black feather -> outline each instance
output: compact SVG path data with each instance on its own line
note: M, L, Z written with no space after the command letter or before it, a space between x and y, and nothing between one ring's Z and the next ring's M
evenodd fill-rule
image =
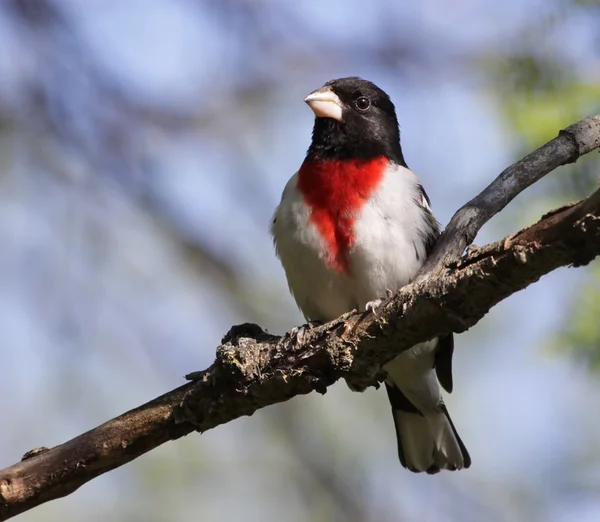
M452 360L454 348L454 343L453 334L451 333L438 339L438 343L435 354L434 365L437 377L441 385L448 393L452 393L453 388L452 365Z
M438 343L435 354L434 365L438 379L443 388L450 394L453 389L452 364L454 345L453 333L451 333L438 339ZM440 234L440 226L430 209L430 200L424 188L420 186L421 195L427 206L423 205L428 223L427 231L423 234L422 239L425 244L427 255L430 254Z
M329 118L315 118L312 141L306 158L324 160L368 160L382 156L399 165L406 166L400 143L400 133L395 108L387 93L371 82L357 77L335 79L324 85L330 87L342 103L343 118L342 122ZM361 97L367 97L371 104L367 111L359 111L354 103Z

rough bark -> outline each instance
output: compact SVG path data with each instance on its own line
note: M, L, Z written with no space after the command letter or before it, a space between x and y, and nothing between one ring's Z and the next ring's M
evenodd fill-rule
M461 208L453 218L416 281L402 289L378 309L376 313L350 313L332 322L307 332L300 341L268 334L257 325L246 324L233 327L217 349L216 360L210 368L192 375L193 381L54 448L29 452L21 462L0 471L0 522L43 503L69 494L93 478L126 463L169 440L174 440L195 431L202 432L267 406L315 390L321 393L342 377L361 387L373 384L381 364L412 345L452 331L459 333L474 325L497 303L559 267L585 265L600 254L600 189L585 200L550 212L536 224L501 241L471 251L467 256L459 257L484 223L501 210L520 192L560 165L575 161L580 156L600 146L600 115L582 121L561 132L559 136L505 171L478 196Z

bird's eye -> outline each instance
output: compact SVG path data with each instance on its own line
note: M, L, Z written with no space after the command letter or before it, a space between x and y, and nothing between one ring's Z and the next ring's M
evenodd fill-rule
M371 104L370 100L367 97L363 96L359 96L355 101L355 105L358 110L362 111L366 111L370 108Z

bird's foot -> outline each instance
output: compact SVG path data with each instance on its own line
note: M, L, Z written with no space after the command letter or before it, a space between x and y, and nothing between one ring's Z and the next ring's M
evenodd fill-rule
M469 245L465 249L463 257L467 257L473 252L479 248L479 247L473 244Z
M290 332L290 336L291 340L297 344L302 344L306 333L314 328L322 325L323 323L319 321L309 321L304 325L292 328Z
M378 299L371 301L367 302L365 306L365 311L370 311L376 316L377 316L376 311L383 303L385 300L389 299L393 296L393 292L389 289L386 289L386 296L388 296L384 299Z
M365 307L365 311L369 311L373 312L374 315L376 311L376 309L380 307L384 300L385 299L375 299L377 300L370 301L366 303Z

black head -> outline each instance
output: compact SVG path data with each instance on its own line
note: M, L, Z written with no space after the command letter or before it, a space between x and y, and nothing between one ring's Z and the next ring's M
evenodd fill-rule
M384 156L401 165L405 165L400 143L400 134L394 105L387 94L371 82L357 77L349 77L329 81L321 88L307 96L305 100L316 115L312 142L307 155L311 158L344 160L345 159L369 159Z

